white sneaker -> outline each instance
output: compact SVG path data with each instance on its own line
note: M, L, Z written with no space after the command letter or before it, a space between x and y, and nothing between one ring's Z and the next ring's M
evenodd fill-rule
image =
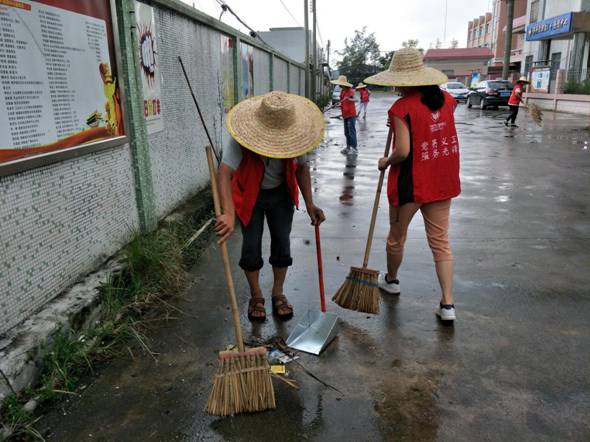
M390 294L396 295L400 295L400 289L399 280L396 279L390 282L386 281L386 273L379 273L378 280L378 285L380 289Z
M339 152L342 154L348 154L350 152L350 148L348 147L344 148Z
M358 154L358 149L355 147L351 147L350 152L353 154Z
M454 304L450 304L444 305L441 303L435 313L439 317L441 321L454 321L456 318L455 309Z

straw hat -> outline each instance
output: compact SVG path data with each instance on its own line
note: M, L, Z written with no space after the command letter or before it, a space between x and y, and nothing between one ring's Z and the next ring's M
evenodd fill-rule
M352 84L347 81L347 77L343 75L340 75L337 80L335 80L329 81L333 84L348 87L352 88L353 86L353 84Z
M388 70L384 71L365 79L365 83L382 86L389 86L408 87L434 85L439 85L448 81L447 76L439 70L424 66L422 54L416 49L410 48L404 48L395 52Z
M303 155L319 145L323 139L324 125L324 117L322 112L312 101L300 96L277 91L244 100L233 107L228 114L226 121L227 128L233 138L243 147L263 156L271 158L291 158Z
M362 82L361 82L357 85L356 89L360 89L365 88L368 86L366 85Z
M522 83L529 84L530 82L525 76L521 76L517 81L517 83Z

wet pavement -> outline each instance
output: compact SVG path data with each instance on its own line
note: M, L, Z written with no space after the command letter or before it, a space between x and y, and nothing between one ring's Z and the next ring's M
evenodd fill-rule
M103 369L81 396L50 412L41 425L52 432L48 440L71 441L166 441L170 440L291 441L431 441L521 441L590 440L590 160L588 120L577 116L546 114L543 129L536 126L523 112L519 117L520 129L507 129L500 123L507 112L471 110L460 104L456 114L461 147L463 194L453 202L451 236L456 262L455 293L458 319L453 327L438 322L433 313L440 296L420 214L411 226L401 273L402 296L382 296L381 314L374 316L343 310L330 302L328 308L342 318L339 336L319 358L302 353L300 361L321 379L337 388L340 392L325 387L294 366L291 372L302 388L297 391L275 381L278 405L275 411L224 419L209 417L203 412L215 368L215 352L233 341L220 258L216 246L212 244L192 273L194 282L177 305L188 315L154 329L152 347L160 353L157 364L150 357L115 361ZM342 283L351 265L360 265L377 178L376 161L382 153L386 134L385 113L395 96L374 93L366 121L358 122L359 155L346 157L338 153L343 146L342 122L330 110L325 143L311 157L314 197L329 217L322 230L326 290L331 295ZM291 240L295 264L287 279L286 292L295 307L296 317L286 324L269 319L263 325L253 325L245 319L246 281L235 265L245 337L287 336L304 310L319 308L313 230L304 211L297 212ZM383 270L388 218L386 200L383 195L370 267ZM267 265L262 272L263 287L269 297L272 275ZM231 256L237 261L240 239L236 234L230 245Z

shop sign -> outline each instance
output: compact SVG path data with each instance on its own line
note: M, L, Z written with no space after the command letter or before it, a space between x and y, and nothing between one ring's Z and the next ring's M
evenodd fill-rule
M530 24L526 27L526 40L531 41L547 39L557 36L570 33L572 30L572 24L573 12L564 14L537 22Z

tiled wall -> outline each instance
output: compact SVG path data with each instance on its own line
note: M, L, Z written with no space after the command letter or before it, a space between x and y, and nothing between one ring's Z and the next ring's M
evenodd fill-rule
M133 177L128 145L5 177L0 177L0 333L4 332L38 309L80 278L93 270L124 245L138 224Z
M171 211L181 202L207 184L209 179L204 149L207 139L181 70L177 57L181 56L189 75L192 86L215 144L220 146L224 114L222 96L222 81L220 65L220 33L168 9L155 8L159 57L159 61L162 71L161 89L162 97L162 112L164 120L164 130L148 136L149 142L155 199L156 213L159 218Z
M288 91L288 63L280 59L275 57L274 64L274 71L273 76L274 90Z
M258 95L266 93L270 91L270 54L254 47L254 93Z

